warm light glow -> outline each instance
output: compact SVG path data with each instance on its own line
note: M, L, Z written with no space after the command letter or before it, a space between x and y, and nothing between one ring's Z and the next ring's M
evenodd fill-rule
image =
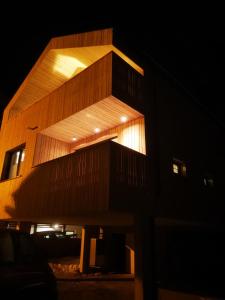
M123 123L127 122L128 119L127 116L121 116L120 121Z
M23 162L25 157L25 150L23 150L21 157L21 162Z
M73 57L65 55L58 54L56 57L55 63L53 69L54 71L59 73L63 75L68 78L69 78L73 77L78 69L83 69L87 67L87 66L77 59Z
M140 133L140 129L138 125L139 124L135 124L135 125L130 126L124 129L123 132L123 136L121 140L121 144L122 144L125 146L137 151L140 151L140 145L141 143L140 138L141 140Z
M178 174L179 172L179 168L177 164L173 163L173 167L172 165L173 169L173 173Z
M18 164L19 163L20 151L17 151L16 154L16 159L15 164Z
M58 229L59 228L59 224L55 224L53 225L54 229Z
M72 140L75 141L78 139L75 137L73 137Z
M95 128L94 131L95 133L99 133L100 132L100 128Z

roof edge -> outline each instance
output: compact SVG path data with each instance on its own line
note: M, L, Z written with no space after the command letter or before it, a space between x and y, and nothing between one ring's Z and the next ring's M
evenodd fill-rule
M8 111L16 101L23 91L27 83L35 71L42 61L49 50L53 49L68 48L83 47L103 45L112 44L113 40L113 28L104 29L75 34L57 37L51 38L49 42L29 72L7 105L4 111Z

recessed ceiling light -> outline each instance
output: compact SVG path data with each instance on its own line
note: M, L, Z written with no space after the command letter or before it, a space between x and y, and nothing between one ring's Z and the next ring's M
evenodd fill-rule
M100 128L95 128L94 131L95 133L99 133L100 132Z
M120 120L123 124L124 123L128 120L127 116L121 116Z
M72 140L75 141L78 139L75 137L73 137Z

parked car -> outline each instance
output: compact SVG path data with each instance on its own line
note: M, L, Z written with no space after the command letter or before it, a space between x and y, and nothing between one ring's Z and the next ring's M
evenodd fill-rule
M72 239L77 238L77 234L73 233L64 232L60 231L56 231L55 230L51 231L46 231L36 232L31 235L36 239L37 238L54 239L61 239L70 238Z
M39 250L30 235L17 230L0 230L0 285L1 295L7 296L7 299L17 299L48 300L57 300L57 294L56 281L54 275L45 258Z
M33 238L38 238L53 239L57 238L60 239L65 238L67 237L64 232L58 231L43 231L39 232L36 232L32 234Z

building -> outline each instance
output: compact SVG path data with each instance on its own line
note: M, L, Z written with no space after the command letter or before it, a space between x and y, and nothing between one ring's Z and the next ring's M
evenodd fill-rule
M82 272L87 272L90 260L95 261L95 246L93 240L98 238L100 227L105 238L115 236L118 241L123 239L129 250L130 272L134 272L134 255L135 257L135 287L136 299L146 299L155 292L154 264L152 243L154 235L154 227L156 223L177 226L197 226L204 227L222 221L224 216L224 203L219 196L223 189L224 149L221 144L222 132L201 108L190 101L190 96L160 70L146 62L136 63L116 46L111 28L52 39L4 111L0 137L1 176L0 189L0 218L4 224L14 221L22 228L28 228L32 225L53 223L82 225L82 236L80 266ZM109 249L107 263L112 265L112 254Z

